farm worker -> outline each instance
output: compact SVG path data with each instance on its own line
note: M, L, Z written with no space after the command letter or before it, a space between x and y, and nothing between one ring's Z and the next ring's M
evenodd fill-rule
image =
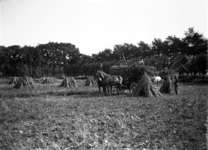
M178 83L178 79L177 75L174 75L174 80L173 84L174 86L175 92L178 96L178 90L179 84Z

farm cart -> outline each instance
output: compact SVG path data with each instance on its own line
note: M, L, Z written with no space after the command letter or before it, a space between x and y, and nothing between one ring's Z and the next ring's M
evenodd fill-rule
M135 66L134 65L129 67L129 66L124 65L120 65L118 66L111 66L109 70L109 73L112 75L120 75L123 79L123 83L124 87L123 88L124 90L127 89L131 92L133 92L136 87L139 80L141 79L142 73L140 73L141 71L141 69L139 69Z

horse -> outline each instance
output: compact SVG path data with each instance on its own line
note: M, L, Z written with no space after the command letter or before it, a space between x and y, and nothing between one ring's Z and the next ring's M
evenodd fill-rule
M159 83L162 84L163 80L160 76L154 76L152 80L154 83L158 85Z
M103 90L105 94L106 97L108 93L109 96L110 94L111 92L112 94L112 87L114 86L116 88L118 96L120 94L120 90L122 85L123 79L121 76L117 75L110 75L102 71L97 71L95 77L96 75L97 81L99 80L103 82L101 82L102 84Z
M96 79L97 84L99 91L100 94L101 92L101 88L103 88L103 86L102 79L100 77ZM112 92L112 85L110 85L110 89ZM104 90L103 89L103 91L104 91Z
M100 94L101 92L101 88L103 88L102 79L101 78L96 76L96 71L93 76L93 77L97 84L99 91Z

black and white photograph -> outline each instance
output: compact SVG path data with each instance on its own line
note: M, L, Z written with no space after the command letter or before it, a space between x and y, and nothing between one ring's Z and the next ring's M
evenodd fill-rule
M206 150L208 146L208 32L208 0L203 0L0 0L0 150Z

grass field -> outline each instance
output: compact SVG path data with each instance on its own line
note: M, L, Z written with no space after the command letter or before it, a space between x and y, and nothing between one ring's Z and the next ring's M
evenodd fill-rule
M37 80L35 89L14 89L12 85L8 85L6 79L1 79L0 84L0 150L28 150L30 149L39 150L43 149L48 150L80 150L89 149L102 150L106 149L131 150L159 149L168 150L183 149L203 150L207 148L207 143L206 138L207 134L207 112L208 90L208 85L190 85L180 84L180 91L179 95L163 95L163 97L155 98L133 97L127 91L119 96L115 94L106 97L98 93L97 87L84 87L84 81L78 81L78 88L72 89L61 88L57 86L61 83L61 80L56 80L56 83L51 85L42 85Z

